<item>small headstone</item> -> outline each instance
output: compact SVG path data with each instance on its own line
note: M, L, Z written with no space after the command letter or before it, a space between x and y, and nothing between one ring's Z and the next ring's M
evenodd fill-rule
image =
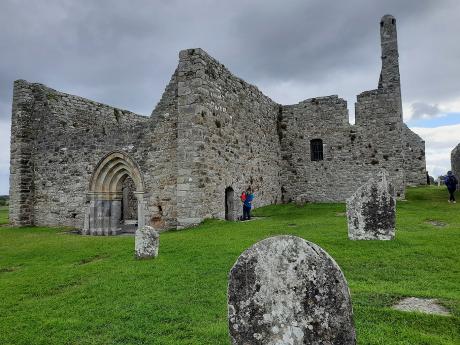
M298 345L302 344L331 345L347 345L356 344L351 301L348 286L344 276L336 262L319 246L295 236L277 236L260 241L247 250L238 258L229 275L228 298L229 331L233 345Z
M394 238L395 234L396 206L396 200L393 186L388 180L388 173L382 170L376 178L372 178L365 184L358 189L346 202L347 207L348 229L348 235L350 240L390 240Z
M135 257L139 259L152 258L156 257L158 255L159 243L159 233L153 228L149 226L144 226L137 229L135 233Z

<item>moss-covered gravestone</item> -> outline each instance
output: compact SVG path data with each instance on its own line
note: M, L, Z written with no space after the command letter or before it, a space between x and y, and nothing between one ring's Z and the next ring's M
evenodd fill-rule
M348 235L351 240L390 240L394 238L395 234L396 206L396 201L394 188L389 181L389 176L387 172L381 171L375 178L371 178L354 193L347 201Z
M334 260L319 246L294 236L277 236L258 242L240 256L230 272L228 290L228 303L229 331L233 344L244 345L298 345L302 344L333 345L350 345L356 343L352 308L348 285L342 272Z
M144 226L136 230L135 237L135 258L139 259L155 258L158 254L159 244L159 233L153 228L149 226Z

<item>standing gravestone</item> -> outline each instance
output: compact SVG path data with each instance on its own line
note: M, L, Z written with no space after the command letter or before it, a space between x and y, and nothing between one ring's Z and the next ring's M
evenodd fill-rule
M135 233L135 254L136 258L141 259L156 257L158 255L159 243L159 233L153 228L149 226L144 226L137 229Z
M369 179L367 183L360 187L346 202L347 207L348 229L348 237L352 240L390 240L394 238L395 234L396 206L396 202L394 188L388 180L388 172L382 171L374 178Z
M229 330L233 345L298 345L303 344L332 345L348 345L356 343L352 308L348 285L342 272L334 260L319 246L294 236L277 236L260 241L247 250L238 258L229 275L228 298Z

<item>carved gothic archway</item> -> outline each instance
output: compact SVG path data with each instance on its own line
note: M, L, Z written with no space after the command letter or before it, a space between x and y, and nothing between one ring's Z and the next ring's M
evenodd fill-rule
M86 211L85 222L83 230L83 234L102 235L114 235L122 232L123 207L123 188L126 187L128 181L134 185L134 194L137 199L137 226L142 227L145 223L144 183L138 166L128 155L122 152L112 152L102 158L96 167L91 177L88 196L89 204Z

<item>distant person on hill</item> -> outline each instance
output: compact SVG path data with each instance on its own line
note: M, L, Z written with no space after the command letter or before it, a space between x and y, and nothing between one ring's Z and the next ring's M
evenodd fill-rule
M251 187L248 187L246 191L241 195L241 199L243 203L243 216L242 220L250 220L251 216L250 214L252 206L252 202L254 198Z
M447 175L445 178L444 182L447 188L450 195L449 198L449 203L456 203L455 197L454 194L457 188L458 182L457 178L453 175L452 171L448 171Z

